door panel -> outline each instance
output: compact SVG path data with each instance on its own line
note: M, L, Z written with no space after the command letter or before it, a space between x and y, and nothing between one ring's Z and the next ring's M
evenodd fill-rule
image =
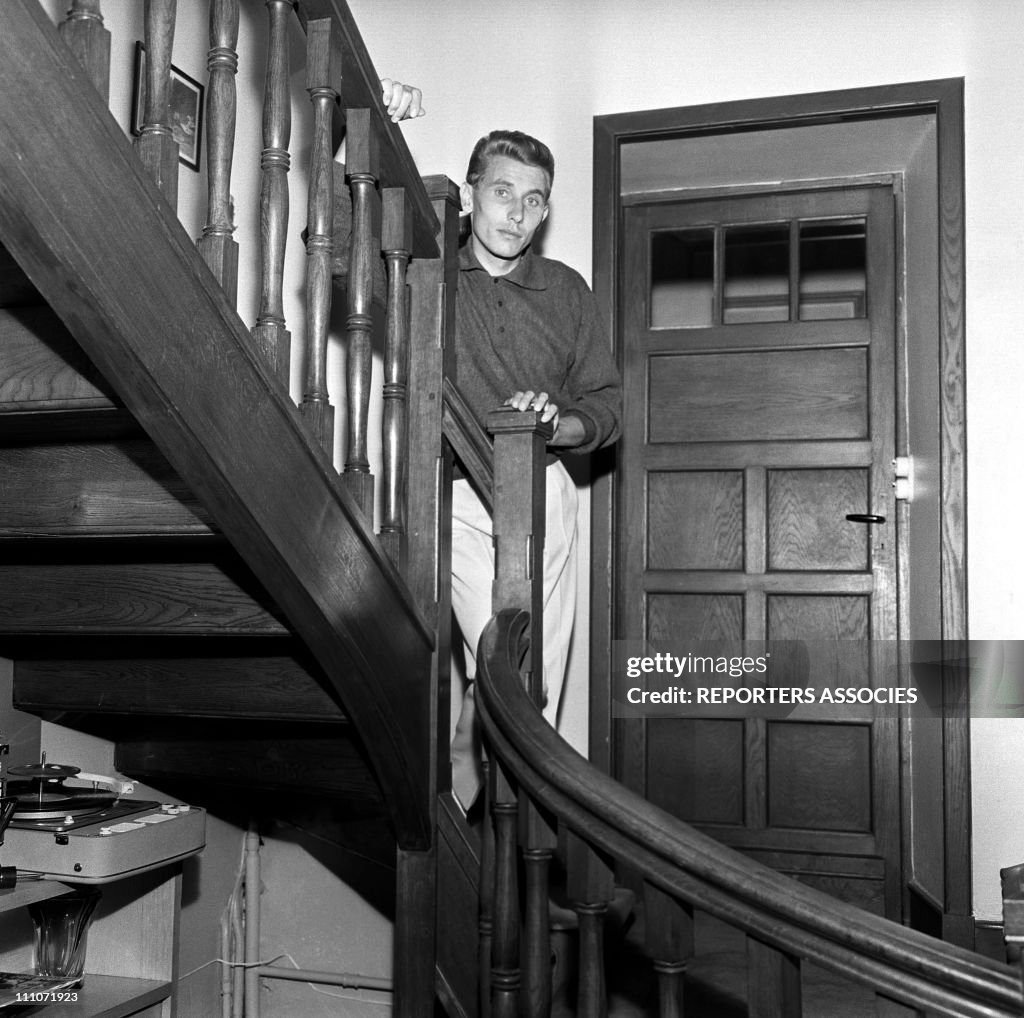
M648 442L661 443L861 438L867 435L868 401L868 363L865 348L658 355L649 358Z
M892 686L896 681L880 648L897 638L895 589L898 552L890 466L895 453L895 244L893 190L880 185L638 205L626 209L621 285L627 422L620 448L617 626L619 639L660 641L678 653L703 640L802 641L808 647L787 678L772 668L775 685ZM898 723L865 707L839 713L831 704L805 704L782 716L663 718L622 722L616 751L618 776L660 805L744 851L870 908L898 917L900 908L899 771ZM869 526L847 520L848 514L876 514L893 523Z

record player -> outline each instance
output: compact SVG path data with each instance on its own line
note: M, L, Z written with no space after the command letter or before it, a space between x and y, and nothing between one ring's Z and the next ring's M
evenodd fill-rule
M80 883L103 883L162 866L198 853L205 845L205 811L194 806L134 799L132 783L81 772L78 767L47 763L44 758L38 763L9 769L4 812L12 814L0 846L0 864L17 867L18 875Z

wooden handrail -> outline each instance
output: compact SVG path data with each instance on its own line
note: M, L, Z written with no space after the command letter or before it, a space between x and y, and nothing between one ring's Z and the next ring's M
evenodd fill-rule
M493 443L490 437L480 426L456 384L450 377L445 377L443 385L443 425L445 437L460 460L480 498L488 509L493 511L494 466L493 459Z
M508 611L491 620L480 642L477 700L489 751L530 797L594 849L623 861L671 898L715 916L777 950L824 967L910 1009L911 1013L967 1018L1018 1018L1024 1011L1018 970L868 913L789 878L730 849L647 802L595 768L558 737L529 700L518 672L519 644L528 620L524 612Z

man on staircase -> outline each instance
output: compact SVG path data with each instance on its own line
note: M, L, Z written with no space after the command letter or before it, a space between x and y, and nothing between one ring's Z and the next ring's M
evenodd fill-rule
M463 214L470 216L470 233L460 253L455 332L457 385L483 427L488 412L504 404L521 411L534 409L555 426L548 457L544 573L544 717L557 728L575 612L577 559L577 491L560 458L563 453L585 454L616 441L621 427L621 382L592 292L577 271L531 250L531 245L549 213L555 161L546 145L519 131L493 131L475 145L461 192ZM453 487L452 606L465 642L468 685L452 744L452 784L458 800L468 811L482 784L474 688L477 642L491 614L494 555L491 518L467 480L458 476Z

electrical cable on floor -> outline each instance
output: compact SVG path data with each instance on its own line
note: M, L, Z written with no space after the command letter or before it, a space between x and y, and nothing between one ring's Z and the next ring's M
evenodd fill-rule
M303 972L302 968L290 954L281 953L266 960L259 960L252 962L234 962L226 958L217 957L209 960L182 974L178 980L182 980L214 964L221 964L231 968L256 968L270 966L275 962L286 958L298 972ZM350 1000L371 1005L377 1005L391 1008L393 1005L391 1000L374 1000L363 995L343 994L322 989L317 985L307 980L300 980L316 992L340 999ZM370 992L379 993L389 992L382 989L371 989Z
M349 1000L369 1005L375 1005L389 1008L393 1008L393 1000L374 1000L362 995L343 994L323 989L311 982L305 981L307 986L315 992L337 999ZM283 958L288 960L296 970L302 971L302 969L291 955L283 953L276 956L264 964L269 965L273 962ZM389 992L382 990L375 990L371 992Z

